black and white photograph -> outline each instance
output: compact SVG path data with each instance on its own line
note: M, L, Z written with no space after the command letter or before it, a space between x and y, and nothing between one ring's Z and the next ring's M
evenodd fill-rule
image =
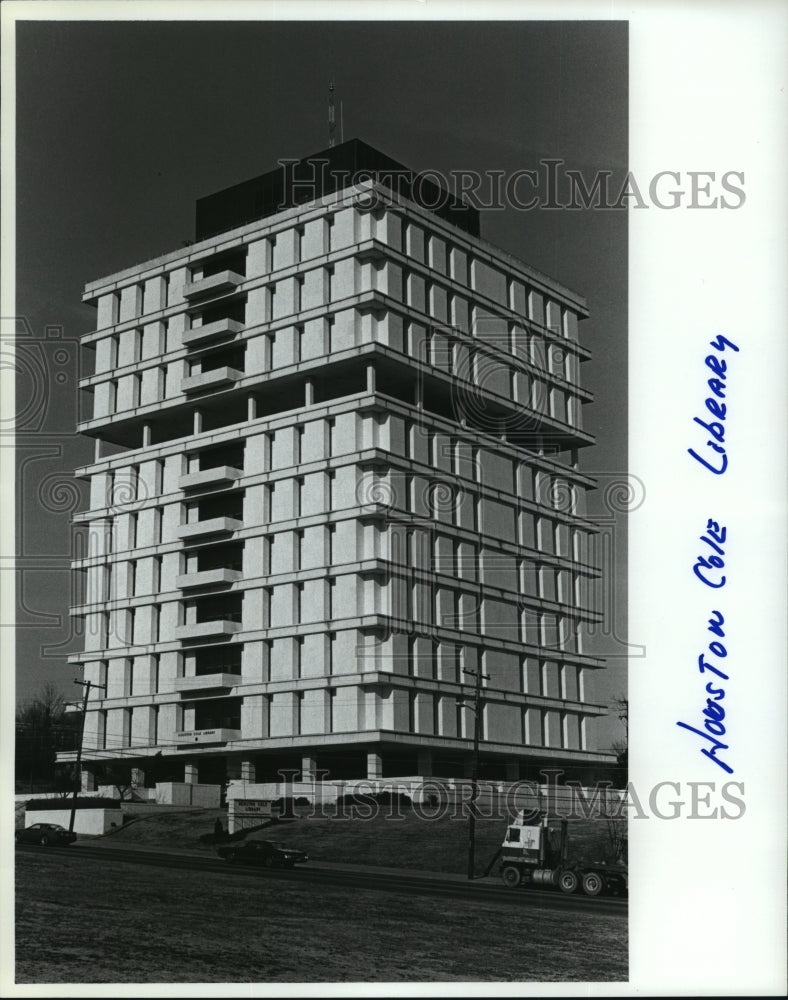
M490 17L464 4L282 4L8 3L3 28L2 508L4 785L3 868L7 881L4 996L134 995L153 984L164 995L270 995L369 994L674 995L782 995L785 983L785 827L784 622L785 448L753 448L754 410L760 403L784 446L784 136L765 165L760 132L785 112L785 45L691 4L683 33L653 11L492 4ZM685 61L706 26L723 53L740 40L749 107L697 82ZM788 27L777 5L761 3L764 25ZM674 80L662 42L675 38ZM713 86L725 75L707 52ZM724 122L742 122L737 147ZM703 124L687 109L705 101Z

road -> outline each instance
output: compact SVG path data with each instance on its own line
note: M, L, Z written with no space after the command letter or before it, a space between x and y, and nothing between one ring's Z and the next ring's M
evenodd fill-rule
M566 895L551 889L508 889L489 880L470 882L459 876L436 873L428 875L390 870L384 871L312 862L289 871L231 864L218 858L175 852L101 847L84 844L71 847L43 847L17 844L18 851L68 857L78 864L88 864L95 859L150 866L204 872L242 873L246 877L285 880L292 883L310 883L398 893L467 899L523 907L627 916L627 900L603 896L591 898L580 895Z

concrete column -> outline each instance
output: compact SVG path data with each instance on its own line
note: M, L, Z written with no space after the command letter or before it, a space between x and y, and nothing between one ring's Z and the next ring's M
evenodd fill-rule
M380 754L372 753L367 753L367 779L374 780L380 779L384 776L382 775L383 767L382 757Z
M131 784L140 787L145 787L145 773L143 769L138 767L132 767L130 774Z
M241 760L241 780L247 783L253 784L256 783L256 766L254 761L250 760Z
M367 392L372 393L376 392L376 374L374 365L370 364L366 366L366 386Z
M143 430L142 443L143 447L149 447L151 444L151 424L146 422L143 426Z
M102 441L101 437L97 436L94 443L94 461L99 461L101 457L101 447Z
M188 763L184 765L184 782L190 784L195 784L199 782L198 767L197 763Z
M306 406L312 406L314 403L314 383L310 380L306 380L304 384L305 399L304 404Z
M313 756L303 756L301 762L301 780L304 782L315 782L315 772L317 769L317 759Z
M431 777L433 773L433 766L432 751L428 749L420 749L417 753L417 772L419 776Z
M86 768L82 768L80 772L80 787L82 792L88 792L95 791L97 784L95 774L90 770Z
M257 414L256 399L252 394L247 397L247 420L252 421L256 419Z
M202 433L202 414L200 410L195 410L194 414L193 423L193 432L195 435Z

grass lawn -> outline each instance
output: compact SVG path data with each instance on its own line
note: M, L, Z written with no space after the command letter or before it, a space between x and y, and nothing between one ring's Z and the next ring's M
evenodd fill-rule
M37 853L17 857L17 983L196 982L247 983L265 982L464 981L619 981L627 979L627 921L618 917L412 896L244 878L242 872L212 873L149 868L126 863Z
M315 860L461 873L466 871L468 820L448 816L435 820L425 820L407 809L398 814L388 806L381 806L379 815L370 819L343 819L307 814L297 819L275 823L258 835L302 848ZM177 847L183 849L212 851L213 847L200 843L200 835L212 832L215 818L221 818L226 828L226 813L220 810L207 810L196 813L176 813L140 819L113 834L111 840L114 844ZM570 820L569 825L569 852L571 857L592 861L604 859L610 851L607 824L605 820ZM507 826L505 818L477 820L476 831L477 874L481 874L501 844Z

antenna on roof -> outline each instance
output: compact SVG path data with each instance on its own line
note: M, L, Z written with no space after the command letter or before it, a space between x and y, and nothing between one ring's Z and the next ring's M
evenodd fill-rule
M329 81L328 112L328 121L329 149L335 145L335 133L336 125L335 118L334 95L334 82L333 79Z

